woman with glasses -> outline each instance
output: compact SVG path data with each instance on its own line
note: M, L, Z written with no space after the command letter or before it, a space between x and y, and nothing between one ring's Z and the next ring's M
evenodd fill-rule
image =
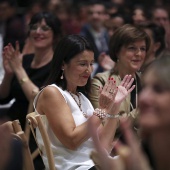
M19 49L19 44L17 41L15 49L10 43L4 48L3 55L3 64L5 72L4 77L0 86L0 102L3 103L8 102L12 99L15 99L14 103L11 106L7 112L6 116L7 116L12 120L19 119L20 122L23 129L25 128L25 124L26 116L28 110L29 102L33 96L39 89L43 84L45 80L49 73L50 67L51 62L53 54L53 50L55 46L60 38L61 34L61 30L60 28L61 24L58 18L54 17L51 13L46 12L42 12L34 15L31 20L29 26L29 35L33 45L35 53L34 54L24 55L21 60L21 55Z
M92 78L91 90L89 93L89 98L92 103L94 108L97 108L98 106L99 93L98 92L99 87L104 87L105 83L108 78L113 78L116 82L117 86L119 85L124 76L128 74L133 76L134 80L134 85L136 85L135 89L132 92L121 105L119 112L122 116L127 116L133 119L134 123L138 113L136 109L138 105L137 100L138 102L138 93L140 89L140 78L138 73L137 72L141 67L145 60L146 56L147 53L150 46L150 39L148 35L141 29L136 26L135 26L127 24L117 29L112 37L111 37L109 46L110 56L112 60L116 63L113 69L112 70L101 73L99 73ZM136 129L136 127L133 128Z

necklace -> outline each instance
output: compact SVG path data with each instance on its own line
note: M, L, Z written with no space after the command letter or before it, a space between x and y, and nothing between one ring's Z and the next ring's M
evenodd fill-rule
M77 98L78 96L78 102L74 96L75 94L72 93L68 90L67 90L74 100L78 106L80 110L85 118L88 118L87 114L84 112L83 111L81 106L82 104L81 105L80 95L77 91L76 94Z

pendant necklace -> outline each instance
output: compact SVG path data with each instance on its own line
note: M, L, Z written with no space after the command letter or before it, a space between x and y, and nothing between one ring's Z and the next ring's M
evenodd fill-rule
M77 91L76 93L77 98L78 96L78 102L74 96L75 94L74 94L68 90L67 90L74 100L78 106L81 112L85 118L88 118L87 114L84 112L83 111L81 106L82 104L81 105L80 95Z

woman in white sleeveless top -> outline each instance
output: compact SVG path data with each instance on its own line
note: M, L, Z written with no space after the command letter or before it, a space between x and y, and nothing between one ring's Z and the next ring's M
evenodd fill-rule
M99 89L101 95L99 99L100 107L94 110L86 95L89 89L90 81L90 76L93 70L94 54L91 44L83 37L79 35L69 35L62 39L55 50L51 67L51 72L45 87L36 97L34 103L35 110L37 114L44 115L44 123L50 139L55 161L55 165L58 170L82 170L95 169L95 166L89 156L92 150L94 149L92 140L88 131L88 125L89 119L94 119L95 125L98 129L99 136L101 141L105 147L105 148L109 153L111 150L115 132L119 122L119 117L118 110L121 103L125 98L134 88L134 86L130 87L134 79L129 75L126 76L119 87L116 87L116 83L114 79L109 79L103 89ZM37 139L42 148L43 148L42 140L38 131L37 132ZM43 159L47 169L47 159L45 153L44 153Z

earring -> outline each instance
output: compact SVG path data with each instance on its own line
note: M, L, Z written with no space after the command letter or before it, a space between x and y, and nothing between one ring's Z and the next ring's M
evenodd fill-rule
M64 78L63 73L64 73L64 69L62 69L62 74L60 78L61 79L63 79Z

